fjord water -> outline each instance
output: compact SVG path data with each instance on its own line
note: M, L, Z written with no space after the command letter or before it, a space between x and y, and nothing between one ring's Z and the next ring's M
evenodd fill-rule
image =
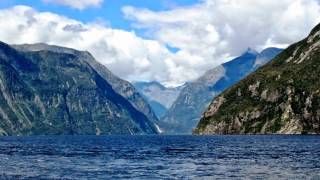
M214 179L218 178L229 179L320 179L320 136L292 136L277 135L273 136L50 136L28 137L0 137L0 178L17 179L23 178L48 179L56 178L69 179L147 179Z

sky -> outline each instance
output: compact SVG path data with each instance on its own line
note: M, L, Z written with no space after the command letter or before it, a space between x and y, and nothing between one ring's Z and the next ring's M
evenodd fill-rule
M319 0L194 0L0 0L0 40L9 44L40 43L46 43L89 51L101 63L106 66L115 74L129 81L158 81L169 86L174 86L196 79L207 71L229 60L233 57L241 55L249 47L259 51L267 47L285 47L306 37L312 28L320 22L320 5Z

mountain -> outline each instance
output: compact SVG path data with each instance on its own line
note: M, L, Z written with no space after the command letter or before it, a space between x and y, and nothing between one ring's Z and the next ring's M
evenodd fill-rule
M178 97L166 114L160 121L159 123L166 133L173 134L190 134L193 128L195 128L201 116L201 115L208 106L213 98L224 90L248 75L277 55L282 50L275 48L268 48L259 53L249 48L244 54L230 61L208 71L202 76L193 82L187 84L181 91Z
M18 50L26 52L33 51L39 51L46 50L61 53L73 54L73 55L77 56L90 64L102 77L108 81L112 87L116 92L124 97L138 110L144 113L148 118L150 120L156 124L158 123L158 119L156 115L148 103L136 89L132 84L116 76L105 66L97 62L91 54L87 52L83 51L79 51L69 48L50 45L42 43L32 44L14 45L11 46Z
M320 134L320 83L319 79L320 69L320 24L315 27L307 38L290 46L269 63L259 69L240 82L225 91L217 97L213 101L205 112L194 133L197 134L296 134Z
M0 49L0 134L5 135L37 135L60 134L153 134L157 133L157 128L154 123L138 110L125 98L115 91L110 83L92 65L97 62L90 62L86 58L90 57L94 61L91 55L87 52L69 53L67 49L63 52L52 51L48 50L31 51L23 50L19 51L17 46L13 47L1 42Z
M150 81L152 82L138 82L134 83L134 85L139 91L147 100L152 108L156 114L158 118L161 118L171 106L175 99L178 97L179 93L183 87L183 85L181 86L169 88L164 86L158 82L154 81Z

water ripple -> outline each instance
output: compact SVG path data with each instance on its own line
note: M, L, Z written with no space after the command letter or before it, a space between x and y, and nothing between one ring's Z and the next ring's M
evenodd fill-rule
M41 136L37 137L0 137L0 179L316 179L320 179L320 136L99 136Z

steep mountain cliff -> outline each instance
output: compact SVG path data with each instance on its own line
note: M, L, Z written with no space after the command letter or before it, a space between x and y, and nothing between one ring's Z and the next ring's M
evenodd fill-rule
M155 125L142 113L135 108L132 104L119 94L113 90L107 79L102 76L84 56L92 56L88 53L81 55L65 52L58 52L45 50L28 52L24 51L18 51L5 43L0 43L0 134L5 135L28 135L51 134L152 134L157 133Z
M259 67L267 62L279 53L282 49L272 48L268 48L259 53L251 49L250 49L240 56L232 60L206 72L203 76L199 78L195 81L187 84L181 91L178 97L166 114L160 121L160 126L164 129L166 133L173 134L191 134L193 128L195 128L202 114L213 98L224 90L248 75Z
M14 45L12 46L18 50L27 52L30 51L36 51L47 50L59 53L66 53L75 55L87 62L105 79L109 82L112 87L116 92L124 97L138 110L144 113L148 118L148 119L157 124L158 120L157 116L147 102L142 96L135 88L132 84L116 76L105 66L97 62L91 54L87 52L83 51L79 51L69 48L62 47L40 43L38 44L34 44Z
M144 95L150 105L158 117L159 118L161 118L171 106L174 101L178 97L179 93L184 86L183 85L181 86L169 88L164 86L158 82L152 81L154 82L138 82L134 83L134 85L139 91L142 95Z
M194 133L197 134L268 134L272 133L287 134L320 134L320 83L319 79L320 75L320 25L316 26L307 38L297 43L290 46L269 63L264 66L240 82L230 88L214 99L204 114Z

